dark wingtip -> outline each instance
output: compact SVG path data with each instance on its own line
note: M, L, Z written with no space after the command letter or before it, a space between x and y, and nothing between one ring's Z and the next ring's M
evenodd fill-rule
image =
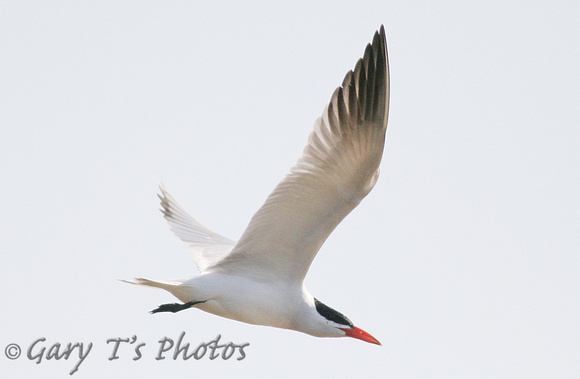
M340 87L332 95L327 114L330 123L337 114L339 124L346 126L359 123L366 120L376 120L383 117L383 129L387 126L390 87L388 58L384 25L380 25L379 30L375 31L371 42L366 45L363 55L357 62L353 70L348 71L342 82L341 86L344 91L338 91ZM337 97L347 96L341 99Z

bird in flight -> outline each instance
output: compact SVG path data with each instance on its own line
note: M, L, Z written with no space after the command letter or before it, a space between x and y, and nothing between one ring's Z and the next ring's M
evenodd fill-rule
M361 201L371 191L377 180L385 143L389 102L389 73L385 31L382 25L353 69L346 74L341 86L336 89L321 117L317 119L302 155L287 175L276 187L259 210L253 216L239 241L235 242L210 230L191 217L163 187L159 196L164 216L173 232L190 247L200 275L184 281L155 281L139 277L129 283L165 289L182 302L159 305L152 313L180 311L195 308L220 316L251 324L263 325L294 330L318 337L351 337L367 342L380 345L378 340L352 323L346 316L321 302L309 293L303 283L308 270L319 249L333 230Z

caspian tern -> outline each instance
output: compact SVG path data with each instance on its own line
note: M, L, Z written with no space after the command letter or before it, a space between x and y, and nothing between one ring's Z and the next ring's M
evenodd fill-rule
M389 70L384 26L381 26L352 71L347 73L340 87L335 90L322 116L318 118L301 157L253 216L247 228L237 243L209 230L189 215L162 186L160 197L164 216L173 232L190 247L200 275L184 281L156 281L140 278L130 283L165 289L184 303L163 304L151 312L176 312L193 307L223 317L247 323L289 329L320 337L350 337L380 345L378 340L352 323L347 317L316 299L306 290L303 281L316 254L331 232L360 202L373 188L377 180L385 142L389 101Z

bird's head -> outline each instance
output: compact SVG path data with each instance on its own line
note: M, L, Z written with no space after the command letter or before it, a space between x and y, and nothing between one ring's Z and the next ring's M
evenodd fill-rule
M353 324L346 316L321 302L318 299L314 298L314 307L318 315L320 315L323 319L322 321L325 325L326 329L331 330L334 336L345 336L354 338L371 343L381 345L379 341L367 332L353 325Z

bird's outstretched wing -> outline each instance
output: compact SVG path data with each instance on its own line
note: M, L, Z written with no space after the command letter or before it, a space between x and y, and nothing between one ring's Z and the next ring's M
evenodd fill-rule
M193 259L199 270L203 272L209 267L221 260L230 253L235 244L235 242L208 229L188 214L183 208L167 191L163 186L160 186L160 197L162 208L161 210L171 229L180 239L187 243L193 253Z
M329 235L347 214L351 212L372 189L377 180L385 142L389 99L389 75L385 33L383 27L375 33L372 44L367 45L363 58L358 61L353 71L348 72L341 85L333 94L330 101L321 118L317 120L302 155L286 177L280 182L251 220L240 240L231 253L210 269L242 274L259 279L270 280L279 279L291 282L302 282L316 254Z

